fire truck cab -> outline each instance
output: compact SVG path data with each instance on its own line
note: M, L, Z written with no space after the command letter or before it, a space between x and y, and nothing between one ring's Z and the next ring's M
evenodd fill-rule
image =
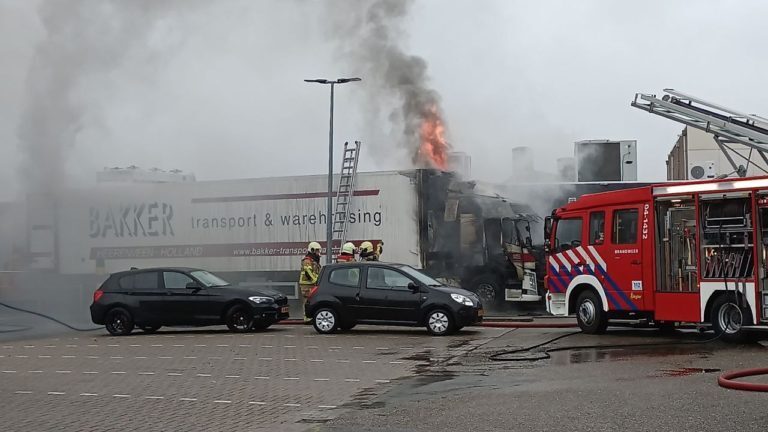
M639 188L585 195L552 212L545 222L547 272L545 282L547 309L551 314L565 316L575 313L582 332L596 334L605 332L610 319L644 319L662 327L683 323L710 324L717 334L728 340L742 340L749 330L768 329L768 176L652 185Z

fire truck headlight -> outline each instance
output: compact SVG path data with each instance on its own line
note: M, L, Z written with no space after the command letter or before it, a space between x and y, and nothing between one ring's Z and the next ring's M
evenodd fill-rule
M463 295L457 294L451 294L451 298L455 301L463 305L468 306L473 306L473 304L472 300L467 297Z

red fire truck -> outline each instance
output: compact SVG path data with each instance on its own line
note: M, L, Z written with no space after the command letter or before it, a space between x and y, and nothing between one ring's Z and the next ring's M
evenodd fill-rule
M711 324L715 332L728 340L742 340L750 330L768 330L768 176L691 182L667 183L617 191L585 195L554 211L545 221L547 272L545 279L547 311L555 315L576 314L578 323L583 332L593 334L605 332L609 320L645 320L659 327L673 326L677 323Z

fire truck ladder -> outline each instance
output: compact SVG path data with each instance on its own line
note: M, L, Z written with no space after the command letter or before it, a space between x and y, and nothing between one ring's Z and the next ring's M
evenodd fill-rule
M756 168L768 175L767 170L752 162L753 151L757 153L768 167L768 119L752 114L746 114L670 89L663 89L667 94L660 99L654 95L637 93L631 105L637 108L684 124L712 134L718 146L732 167L734 171L724 177L733 174L745 177L751 164ZM733 144L740 144L749 148L749 155L745 156L734 149ZM732 155L737 156L746 161L746 166L737 164Z
M346 142L344 148L342 164L337 192L333 223L332 247L328 249L333 251L333 246L338 244L339 249L346 240L349 205L354 194L355 182L361 145L361 141L355 141L353 145Z

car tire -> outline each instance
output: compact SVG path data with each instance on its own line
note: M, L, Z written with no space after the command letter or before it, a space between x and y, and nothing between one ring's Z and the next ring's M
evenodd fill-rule
M225 322L230 331L237 333L243 333L248 331L251 329L254 320L252 312L247 306L239 304L231 307L225 315Z
M482 304L490 306L497 306L502 304L504 296L499 282L497 278L491 275L484 275L476 278L471 281L469 290L475 293L479 297Z
M602 302L599 296L592 290L582 292L577 301L576 313L577 317L577 322L583 333L590 334L604 334L608 325L608 320L607 315L603 308Z
M130 314L127 310L118 307L111 310L107 313L105 320L105 327L110 334L114 336L123 336L128 335L134 330L134 323Z
M337 312L331 308L319 308L314 314L312 323L316 331L321 334L330 334L336 332L339 327L339 317Z
M743 327L751 323L751 315L750 310L739 306L732 295L721 295L712 303L711 315L710 319L716 335L729 342L741 343L749 341L749 336Z
M267 329L273 324L272 322L258 321L254 321L251 327L252 332L253 331L262 331Z
M140 326L139 328L145 333L149 334L154 333L162 327L158 325L154 325L156 326Z
M454 332L456 327L454 319L450 313L443 309L436 309L428 312L426 319L426 328L431 335L438 336L442 336L450 334Z

